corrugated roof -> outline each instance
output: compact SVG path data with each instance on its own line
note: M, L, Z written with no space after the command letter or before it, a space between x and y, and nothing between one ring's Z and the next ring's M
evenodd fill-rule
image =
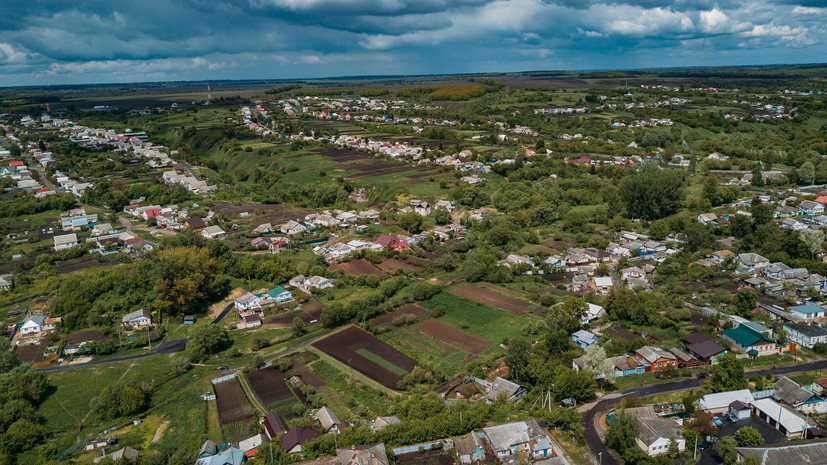
M754 402L754 398L748 389L742 389L744 390L731 391L708 394L701 398L698 403L698 408L702 410L707 410L718 409L727 407L733 402L737 400L747 404Z
M801 433L807 426L807 422L801 417L785 406L780 405L775 401L768 398L753 401L752 405L758 409L771 419L781 423L781 424L789 433Z
M802 464L817 465L822 465L827 464L827 441L823 440L819 440L815 442L806 443L802 442L791 444L777 444L753 447L739 447L735 449L743 456L750 456L758 459L759 465L798 465Z

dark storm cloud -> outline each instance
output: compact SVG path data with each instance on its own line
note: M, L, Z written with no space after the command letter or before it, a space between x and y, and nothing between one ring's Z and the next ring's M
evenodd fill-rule
M277 78L367 74L448 73L532 69L649 67L813 61L824 56L827 1L790 1L678 0L671 2L648 0L176 0L102 1L6 0L0 20L0 85L46 83L223 78Z

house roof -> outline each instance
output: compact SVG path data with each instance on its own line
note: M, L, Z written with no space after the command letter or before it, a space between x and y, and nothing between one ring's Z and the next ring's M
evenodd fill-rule
M131 312L123 316L122 321L126 323L139 318L143 317L150 318L149 313L142 309L132 312Z
M288 451L296 446L321 436L317 431L305 428L301 426L297 426L289 429L281 438L281 442L285 450Z
M189 218L186 220L186 224L191 227L196 228L205 227L206 224L202 218Z
M486 399L492 401L503 395L508 399L517 394L523 387L517 384L499 377L498 377L492 382L490 391L485 396Z
M650 363L654 363L661 358L665 358L669 360L676 360L676 356L673 354L657 347L649 346L643 346L635 352Z
M200 458L196 461L196 465L241 465L245 457L244 453L240 450L234 447L229 448L224 450L213 456Z
M396 234L383 234L378 237L375 242L385 247L394 242L398 242L400 240Z
M246 452L257 448L267 441L267 437L260 433L256 435L246 439L239 442L238 447L242 452Z
M702 334L698 333L690 336L687 336L685 339L690 345L707 341L713 341L710 338Z
M74 233L69 234L58 236L54 236L54 245L62 245L74 243L78 242L77 235Z
M330 462L333 465L388 465L387 453L383 443L369 445L353 446L348 449L337 449L337 458Z
M827 329L824 328L818 325L812 325L793 323L784 324L784 328L790 330L797 332L807 337L816 337L827 336Z
M322 406L316 414L315 417L325 429L330 429L338 425L340 421L333 411L326 406Z
M683 434L683 428L673 420L658 418L642 418L638 417L636 425L636 431L638 438L648 446L652 444L661 438L680 438Z
M482 444L476 433L473 431L465 435L457 437L453 439L454 447L459 455L464 455L473 453L478 448L482 448Z
M46 317L41 315L32 315L24 321L23 325L25 326L27 322L32 322L38 325L38 326L42 326L44 324Z
M598 337L594 334L588 331L582 329L572 334L572 336L585 343L589 344L593 344L597 342Z
M265 417L264 426L268 434L271 438L275 438L279 434L288 430L285 420L278 414L274 412L269 412Z
M745 325L739 325L738 327L730 329L726 329L721 332L725 335L730 338L742 347L751 347L757 345L761 345L776 342L767 336L752 329Z
M751 447L737 447L736 450L740 455L745 457L750 456L757 459L759 465L789 465L812 464L827 464L827 441L823 440L819 440L814 442L803 442L774 444Z
M799 313L805 314L809 314L824 313L825 309L817 305L810 303L805 304L797 306L790 307L790 310Z
M122 459L137 459L139 455L138 451L128 446L104 456L98 457L92 461L96 463L106 458L110 458L114 461L118 461Z
M698 408L702 410L710 410L728 407L731 403L737 400L747 404L754 402L754 398L748 389L741 389L743 390L730 391L707 394L698 401Z
M787 404L797 407L813 397L813 393L805 389L785 376L777 381L773 387L773 396Z
M727 350L723 346L712 340L707 338L707 340L699 343L692 344L687 348L692 352L703 358L709 358L717 355Z
M510 449L511 445L526 443L530 441L529 431L529 426L526 421L521 421L492 427L484 428L484 431L490 442L494 451L501 451Z
M613 286L613 282L611 278L612 277L595 277L594 280L595 286L600 287L611 287Z
M731 410L739 411L750 410L750 407L744 403L739 400L734 400L729 406Z
M400 423L401 420L396 416L379 416L371 423L370 428L376 431L383 429L391 424Z

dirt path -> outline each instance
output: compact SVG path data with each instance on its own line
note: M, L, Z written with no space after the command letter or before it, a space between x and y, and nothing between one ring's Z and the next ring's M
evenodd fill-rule
M156 430L152 440L151 439L151 443L158 443L162 437L164 432L167 428L169 426L170 422L168 419L160 424Z

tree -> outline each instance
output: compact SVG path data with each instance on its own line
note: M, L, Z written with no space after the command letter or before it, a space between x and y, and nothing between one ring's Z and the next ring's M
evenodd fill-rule
M743 365L739 359L732 353L728 353L719 358L719 362L710 369L711 374L710 379L710 386L713 392L721 392L745 389L748 387Z
M717 428L709 415L701 410L694 410L692 425L695 430L699 431L702 435L709 436L716 434Z
M304 323L299 317L295 317L292 322L291 328L291 332L294 337L298 337L304 334L306 330Z
M811 254L811 258L814 259L816 254L821 251L825 236L824 231L820 229L810 229L801 231L800 236L802 241L804 242Z
M671 458L676 458L679 454L680 456L680 450L677 442L674 437L670 437L669 442L668 451L667 455Z
M648 161L642 165L638 173L633 175L624 177L620 185L619 193L625 204L628 215L632 218L638 218L652 220L663 218L677 212L683 204L684 198L684 182L682 174L674 170L660 170L656 163Z
M8 372L20 365L20 361L14 351L12 350L10 342L5 338L0 338L0 374Z
M606 352L604 348L595 344L586 348L583 358L584 364L584 369L596 375L604 375L607 379L613 377L614 372L612 363L607 360Z
M268 347L270 342L268 338L264 334L259 334L254 337L252 341L252 348L257 351L262 349Z
M563 303L554 308L555 311L552 317L556 325L563 328L570 333L574 332L580 327L582 318L588 311L588 304L582 299L574 297L570 297Z
M757 300L754 293L745 289L740 289L736 295L736 312L737 314L745 317L751 313L757 307Z
M416 234L422 231L422 226L424 219L421 215L415 212L410 212L398 216L397 221L398 225L412 234Z
M155 304L159 308L169 314L185 313L196 313L202 305L215 296L222 286L217 280L215 261L204 248L180 247L160 251L153 263L153 272L157 277L155 282L158 294Z
M736 449L736 443L732 436L726 436L721 438L719 442L715 444L715 450L720 458L723 465L733 465L737 463L738 453Z
M743 447L763 445L764 443L764 439L757 429L747 426L739 429L735 434L735 441L739 447Z
M558 400L569 398L573 398L580 402L586 401L594 397L596 389L596 383L592 373L583 369L576 371L568 367L563 366L558 370L553 389Z
M195 363L201 362L207 359L214 354L219 352L227 348L231 345L231 340L227 329L216 325L206 325L198 329L191 337L187 345L190 350L190 360Z
M756 164L752 170L752 178L751 185L754 187L764 187L764 182L760 165Z
M607 423L607 431L605 436L606 444L608 447L616 451L619 455L623 456L627 449L638 448L636 441L637 435L636 430L637 418L631 414L626 413L624 410L618 410L612 418L612 421Z
M444 225L450 223L452 219L451 213L446 209L442 207L434 209L433 215L435 222L439 225Z
M668 236L670 232L670 227L666 220L659 220L652 223L649 229L650 234L654 240L662 240Z
M505 362L515 379L519 380L519 376L528 363L531 351L531 345L527 340L518 338L513 338L507 341L507 345L508 347L505 358Z
M714 176L708 175L704 181L702 192L702 197L709 200L712 206L716 206L720 205L720 201L721 197L719 191L719 187L718 182Z
M799 167L798 171L798 175L800 183L804 185L810 185L813 183L815 176L815 170L814 166L810 161L806 161Z

